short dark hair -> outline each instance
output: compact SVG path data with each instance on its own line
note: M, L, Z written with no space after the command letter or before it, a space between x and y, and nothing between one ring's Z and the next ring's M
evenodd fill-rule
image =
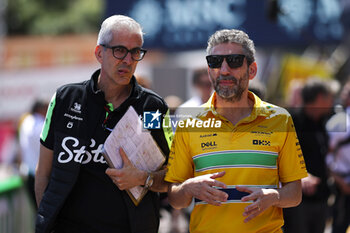
M38 99L37 100L36 99L32 105L31 110L32 115L33 113L37 113L44 109L46 109L48 106L48 102L44 100Z
M311 79L309 80L308 80L302 89L301 93L302 99L304 104L313 103L316 99L319 94L321 94L325 96L331 94L331 92L325 82L319 79Z

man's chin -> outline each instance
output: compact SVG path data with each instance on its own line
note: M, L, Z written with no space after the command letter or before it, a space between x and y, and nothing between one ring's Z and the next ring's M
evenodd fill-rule
M128 85L130 83L131 77L124 76L120 76L116 78L118 83L121 85Z
M237 96L235 93L230 94L220 93L217 92L218 96L221 97L224 101L229 102L235 102L240 100L242 95Z

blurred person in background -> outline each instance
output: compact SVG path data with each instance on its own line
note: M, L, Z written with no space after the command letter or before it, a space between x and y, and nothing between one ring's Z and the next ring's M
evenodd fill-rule
M158 232L159 222L159 198L158 191L167 191L165 186L160 187L166 170L149 173L140 170L134 167L121 148L115 148L120 151L124 166L120 169L113 169L109 168L102 154L103 145L111 131L131 105L140 116L145 111L159 111L161 115L166 114L168 108L164 100L153 92L140 86L137 82L134 73L138 62L143 59L147 51L142 49L143 41L143 34L141 26L136 21L129 17L121 15L115 15L108 18L102 23L95 49L95 57L102 67L92 75L90 80L75 84L69 84L58 88L51 101L46 120L41 136L40 156L35 179L35 189L37 202L39 206L36 224L36 233L78 233L101 232L105 233L120 232L131 233L135 232L154 233ZM170 127L170 132L163 128L156 130L151 130L151 134L166 157L169 152L169 138L173 135ZM138 185L144 185L145 189L149 190L137 207L125 191Z
M265 99L266 93L266 86L261 82L259 80L253 79L249 84L248 90L252 92L256 95L261 99Z
M21 165L21 171L25 170L27 175L26 179L26 186L30 197L33 202L35 208L37 208L34 189L34 184L35 170L39 159L40 149L40 135L45 121L45 117L48 106L48 102L41 100L36 100L33 104L32 108L29 114L25 115L19 126L18 133L18 139L20 151Z
M168 192L170 204L175 208L186 208L195 197L195 206L191 214L190 227L190 232L282 232L281 228L283 224L282 208L299 205L301 198L301 179L307 175L292 119L287 111L277 106L265 102L248 90L249 82L256 76L257 68L254 43L243 30L226 30L216 31L209 39L207 50L208 73L215 90L209 100L204 104L202 113L196 117L199 122L214 119L222 123L220 127L207 129L178 127L174 137L170 154L167 174L164 180L170 183Z
M193 107L197 107L201 105L207 101L210 97L213 91L212 85L209 78L208 74L207 69L204 68L200 69L194 70L192 80L192 84L194 89L195 95L186 101L181 105L180 104L179 108Z
M328 198L330 194L330 189L327 182L329 176L325 160L328 149L328 137L325 124L333 109L333 95L326 82L315 78L307 80L301 91L302 107L293 109L292 114L299 141L304 158L308 172L308 177L302 179L302 184L303 198L301 204L297 207L284 209L285 226L284 227L285 233L323 233L324 231L329 209L327 203Z
M207 101L210 97L213 91L213 88L208 75L207 69L203 68L199 68L199 69L194 70L192 78L192 83L194 90L194 96L189 99L179 106L175 112L175 114L174 118L176 121L186 119L194 116L200 111L199 107Z
M148 89L152 90L152 83L150 79L145 76L141 75L137 75L136 78L137 83L141 86Z
M346 233L348 227L350 223L350 123L350 80L344 86L341 92L340 97L344 109L343 111L339 111L328 120L326 127L330 137L329 144L329 153L327 156L327 163L336 184L336 199L332 214L333 218L332 229L332 233Z
M164 99L168 105L171 117L172 116L176 113L175 112L177 109L183 102L181 98L175 95L170 95L164 98Z
M301 91L304 85L303 81L299 79L295 79L291 80L288 87L286 99L286 103L288 107L289 108L293 109L302 107L302 98Z

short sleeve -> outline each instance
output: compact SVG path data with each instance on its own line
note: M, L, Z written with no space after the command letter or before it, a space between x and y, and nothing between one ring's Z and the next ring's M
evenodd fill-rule
M286 132L280 132L282 133L286 133L285 140L283 144L279 153L278 166L279 177L281 182L284 183L295 181L305 177L307 177L306 167L301 148L295 129L293 121L290 115L289 117L288 115L287 122Z
M53 149L54 143L54 137L53 128L52 130L54 119L53 121L54 115L53 117L55 106L56 108L56 92L51 99L50 104L49 104L45 120L41 134L40 139L41 144L50 149Z
M173 183L181 183L186 180L194 176L194 166L190 150L189 144L190 140L188 131L184 128L178 127L175 134L174 139L172 143L168 164L168 170L165 177L165 181Z

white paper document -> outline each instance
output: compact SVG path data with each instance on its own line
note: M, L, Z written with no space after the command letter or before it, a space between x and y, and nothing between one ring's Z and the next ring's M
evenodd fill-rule
M165 160L165 157L161 151L148 130L143 130L143 124L133 107L130 107L114 128L104 143L104 155L110 167L120 169L124 165L119 152L119 148L122 147L130 160L136 168L149 172L158 170L163 164ZM138 186L128 190L129 195L135 204L136 206L147 192L142 186Z

